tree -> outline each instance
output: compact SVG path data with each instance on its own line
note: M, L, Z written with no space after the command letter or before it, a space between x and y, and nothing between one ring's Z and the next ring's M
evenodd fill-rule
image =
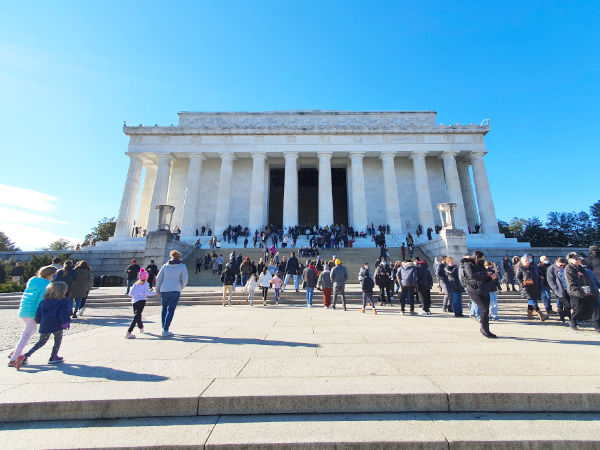
M43 250L47 250L52 251L71 250L74 250L74 246L67 240L63 238L60 238L50 243L48 247Z
M91 232L86 235L84 239L84 245L89 245L89 240L93 235L93 242L104 241L108 241L108 239L114 235L116 226L116 221L115 217L109 218L105 217L100 220L96 226L91 229Z
M522 236L528 221L526 219L522 218L513 217L508 224L508 229L512 237L522 240Z
M4 233L0 231L0 251L20 251L20 250L8 236Z

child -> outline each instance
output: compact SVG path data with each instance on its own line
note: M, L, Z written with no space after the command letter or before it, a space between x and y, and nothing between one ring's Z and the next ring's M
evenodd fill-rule
M257 281L256 274L252 273L246 284L243 289L246 292L248 292L248 299L250 303L250 306L253 306L254 293L257 285Z
M67 283L61 282L52 282L46 288L42 302L39 305L35 317L35 322L40 324L39 330L40 338L38 342L27 352L23 355L19 355L13 366L18 370L26 363L28 359L33 353L46 344L51 334L54 336L54 344L48 364L58 364L63 362L63 358L57 355L62 341L63 330L69 329L70 325L71 303L66 297L68 289Z
M272 277L271 273L265 265L262 270L262 272L258 279L258 285L261 287L263 300L263 306L267 306L266 302L267 296L268 291Z
M148 273L144 268L141 268L138 276L139 280L134 285L129 294L132 299L132 301L134 316L133 320L125 336L128 339L136 338L132 333L136 324L137 324L141 334L144 332L142 318L142 313L148 296L155 296L157 292L150 291L147 281L149 277Z
M279 277L279 272L277 272L274 277L270 280L270 284L273 286L275 293L275 299L276 305L278 305L279 295L280 290L283 284L283 280Z
M35 332L37 328L35 317L38 306L43 298L46 287L50 284L59 269L52 266L45 266L40 269L35 277L29 279L25 290L22 297L19 312L19 316L23 321L25 325L21 338L14 349L10 356L9 366L13 366L18 357L22 354L23 349Z

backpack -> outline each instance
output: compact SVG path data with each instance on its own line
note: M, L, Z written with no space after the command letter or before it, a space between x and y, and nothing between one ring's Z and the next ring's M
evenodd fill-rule
M374 287L374 283L373 279L369 276L365 276L367 277L364 277L362 283L362 287L363 291L367 292L371 292L372 291Z

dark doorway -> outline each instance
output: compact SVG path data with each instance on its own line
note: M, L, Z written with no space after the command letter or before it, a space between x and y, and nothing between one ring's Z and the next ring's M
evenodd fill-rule
M299 224L304 225L318 225L318 169L308 168L298 170L298 190Z
M270 171L269 207L269 212L268 216L269 220L269 224L280 226L282 225L283 215L283 204L284 182L284 168L271 168Z
M346 168L332 168L332 186L334 221L335 224L341 224L348 225L348 214L347 191Z

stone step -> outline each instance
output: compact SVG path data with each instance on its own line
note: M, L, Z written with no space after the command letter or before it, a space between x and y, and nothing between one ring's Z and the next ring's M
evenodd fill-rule
M500 448L513 449L554 448L579 450L596 449L600 446L600 414L490 413L371 413L367 414L333 414L238 416L233 415L193 417L147 418L14 423L0 425L0 433L11 449L43 448L78 448L82 445L99 448L198 448L257 449L261 448L314 449L426 449L430 450Z

